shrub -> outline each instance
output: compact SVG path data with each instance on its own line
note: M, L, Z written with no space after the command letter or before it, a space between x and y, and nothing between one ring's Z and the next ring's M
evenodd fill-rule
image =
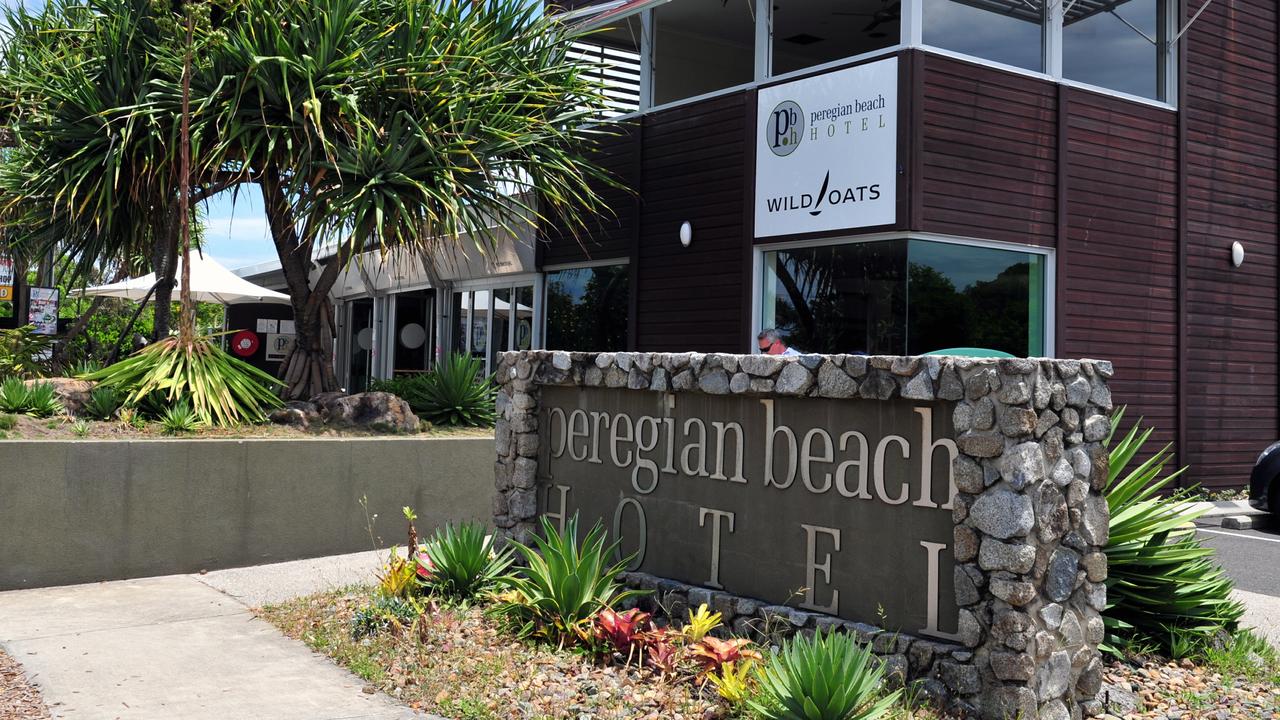
M46 418L65 412L65 408L57 393L53 384L41 382L31 386L28 392L25 409L27 413L36 417Z
M868 648L860 647L849 634L819 631L811 638L799 634L787 641L759 673L760 700L749 700L749 705L762 716L771 720L873 720L882 716L897 701L901 691L897 690L877 700L884 675Z
M437 530L425 546L425 552L418 555L418 574L422 585L432 592L456 600L471 600L481 593L493 588L513 562L513 555L510 548L495 552L493 540L479 523L465 523L456 527L451 524Z
M9 414L0 414L0 430L11 430L16 427L18 419L15 415Z
M97 420L110 420L120 408L122 399L120 393L116 388L103 386L94 388L82 408L82 413Z
M243 422L265 422L264 407L276 407L282 404L272 391L280 382L264 372L225 352L208 337L200 338L186 347L177 338L169 337L147 346L128 358L99 371L85 375L85 379L98 381L101 385L116 388L126 395L124 404L133 406L155 391L163 393L166 405L184 398L200 424L234 425Z
M10 376L0 383L0 411L7 413L23 413L27 410L30 391L27 385L20 377Z
M1185 468L1165 475L1165 469L1171 458L1169 444L1132 468L1134 460L1152 433L1152 429L1140 430L1141 419L1110 450L1110 465L1106 495L1110 513L1110 537L1105 551L1108 559L1108 606L1103 617L1109 632L1122 641L1151 640L1165 652L1184 651L1186 633L1211 634L1218 630L1234 631L1243 613L1243 605L1230 599L1233 583L1211 559L1214 550L1202 546L1196 536L1193 522L1204 513L1186 501L1189 490L1180 490L1168 495L1160 494ZM1112 417L1112 428L1117 427L1123 418L1123 408ZM1106 648L1116 653L1114 644Z
M82 419L77 419L72 425L72 430L75 435L82 438L89 436L90 428L88 422Z
M508 591L501 596L495 611L514 622L520 635L554 641L561 645L576 644L591 639L591 619L598 611L640 593L621 589L617 579L631 558L612 564L607 559L617 551L618 541L606 544L605 533L599 522L591 529L581 543L577 542L578 518L576 514L566 522L563 534L545 516L541 518L542 536L533 536L534 547L513 543L528 565L501 579Z
M486 426L494 423L496 390L491 378L482 376L483 359L454 352L431 372L422 375L420 380L414 380L407 386L405 398L417 414L430 423L442 426Z
M371 603L356 610L351 619L351 632L353 639L357 640L373 636L381 632L394 631L411 625L423 612L422 607L410 598L395 596L378 595Z
M51 336L36 334L32 325L26 325L14 329L0 330L0 377L17 377L24 378L41 377L46 373L47 363L52 354L53 340Z
M185 400L180 400L160 414L159 419L164 433L174 435L194 431L199 424L199 418Z

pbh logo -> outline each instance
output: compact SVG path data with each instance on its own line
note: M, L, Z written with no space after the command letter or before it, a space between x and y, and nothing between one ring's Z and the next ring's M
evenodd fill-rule
M768 121L766 142L773 153L778 156L786 156L795 151L803 139L804 131L804 113L798 104L790 100L779 103L771 113Z

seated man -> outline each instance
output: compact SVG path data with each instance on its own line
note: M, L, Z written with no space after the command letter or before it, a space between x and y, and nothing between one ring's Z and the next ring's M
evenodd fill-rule
M800 355L801 353L795 349L787 346L776 329L772 328L768 328L761 331L757 337L759 351L764 354L779 355Z

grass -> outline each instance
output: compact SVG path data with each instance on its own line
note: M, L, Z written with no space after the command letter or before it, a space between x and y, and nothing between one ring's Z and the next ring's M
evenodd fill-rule
M14 414L0 414L0 430L12 430L18 425L18 418Z
M1250 631L1242 630L1234 635L1231 642L1222 648L1209 647L1204 651L1203 662L1211 668L1225 676L1245 679L1250 682L1267 684L1280 688L1280 653L1263 639Z

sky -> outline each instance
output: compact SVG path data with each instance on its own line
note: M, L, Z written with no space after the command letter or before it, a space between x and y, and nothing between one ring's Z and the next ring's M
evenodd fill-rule
M256 185L245 185L238 194L228 191L218 194L205 203L205 253L229 269L234 269L278 259L271 239L260 193Z

